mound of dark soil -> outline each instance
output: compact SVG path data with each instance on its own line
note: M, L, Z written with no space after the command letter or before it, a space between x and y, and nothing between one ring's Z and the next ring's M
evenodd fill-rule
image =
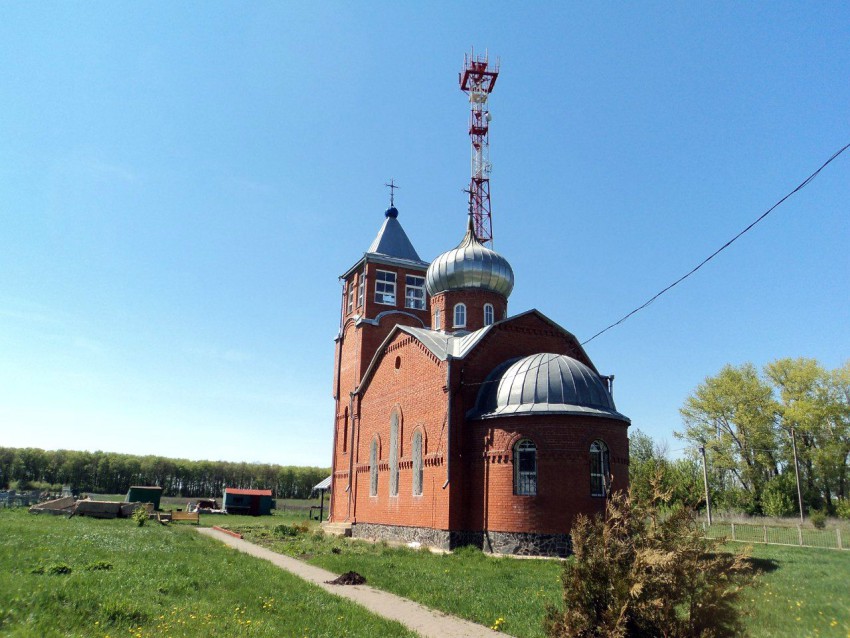
M335 579L327 582L327 584L344 585L361 585L366 583L366 579L361 575L353 571L349 571Z

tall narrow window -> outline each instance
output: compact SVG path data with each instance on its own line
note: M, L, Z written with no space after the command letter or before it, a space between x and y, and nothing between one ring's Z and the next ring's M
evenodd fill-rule
M399 418L397 412L393 412L391 418L390 443L389 461L390 469L390 496L398 496L399 462L399 456L398 452L399 444Z
M347 307L346 311L348 315L353 311L354 303L354 286L353 282L349 282L349 288L347 298Z
M590 464L591 496L606 496L608 491L610 475L610 468L609 451L607 446L604 442L597 440L592 443L590 447Z
M434 321L433 330L441 330L441 313L440 309L435 309L434 314Z
M357 298L357 307L363 308L366 275L365 270L359 275Z
M344 412L342 434L342 451L346 453L347 449L349 412L347 406Z
M462 303L457 303L454 308L454 322L453 327L466 327L466 306Z
M377 496L378 484L378 445L377 436L371 441L370 452L370 496Z
M527 438L518 442L514 449L514 490L516 495L536 495L537 479L536 447L534 443Z
M423 441L422 432L418 430L413 434L412 449L413 495L418 496L422 495L423 489Z
M411 275L406 275L405 307L415 309L425 309L425 278Z
M494 309L492 304L488 303L484 305L484 325L486 326L490 325L494 323Z

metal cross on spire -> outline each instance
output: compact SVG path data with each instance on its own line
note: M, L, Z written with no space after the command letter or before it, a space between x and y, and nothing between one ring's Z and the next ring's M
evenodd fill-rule
M395 179L391 178L390 183L385 183L385 187L386 185L391 191L390 206L394 208L394 190L398 188L401 188L394 184L394 180Z

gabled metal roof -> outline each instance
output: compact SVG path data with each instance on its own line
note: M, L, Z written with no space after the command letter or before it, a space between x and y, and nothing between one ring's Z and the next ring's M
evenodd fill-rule
M439 359L445 361L450 354L453 359L464 358L475 346L494 326L490 325L475 331L458 335L454 335L428 329L404 326L397 326L400 330L415 337L433 354Z

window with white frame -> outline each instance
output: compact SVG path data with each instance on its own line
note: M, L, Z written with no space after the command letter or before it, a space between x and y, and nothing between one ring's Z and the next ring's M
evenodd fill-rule
M435 309L434 314L434 321L433 330L441 330L441 313L440 309Z
M365 285L366 275L365 271L359 275L357 298L357 308L363 308L364 299Z
M610 476L610 466L609 451L607 445L600 440L592 442L590 449L590 464L591 496L606 496L608 491Z
M396 305L396 273L387 271L378 270L376 273L375 298L376 303L387 305Z
M376 436L372 441L370 447L369 467L370 471L370 496L377 496L378 486L378 442Z
M527 439L523 439L516 444L514 448L514 491L516 495L536 495L537 489L537 453L535 444L531 441Z
M492 304L488 303L484 305L484 325L486 326L490 325L494 323L494 308Z
M347 306L346 310L347 314L353 313L354 301L354 286L353 282L350 282L348 291L347 300Z
M421 496L423 492L423 439L422 432L418 430L414 432L412 444L413 496Z
M464 303L459 303L454 306L454 322L453 327L466 327L466 307Z
M415 309L425 309L425 278L412 275L406 275L405 307Z
M390 483L390 496L398 496L399 462L399 417L397 412L393 412L391 416L390 445L389 457L390 475L389 481Z

